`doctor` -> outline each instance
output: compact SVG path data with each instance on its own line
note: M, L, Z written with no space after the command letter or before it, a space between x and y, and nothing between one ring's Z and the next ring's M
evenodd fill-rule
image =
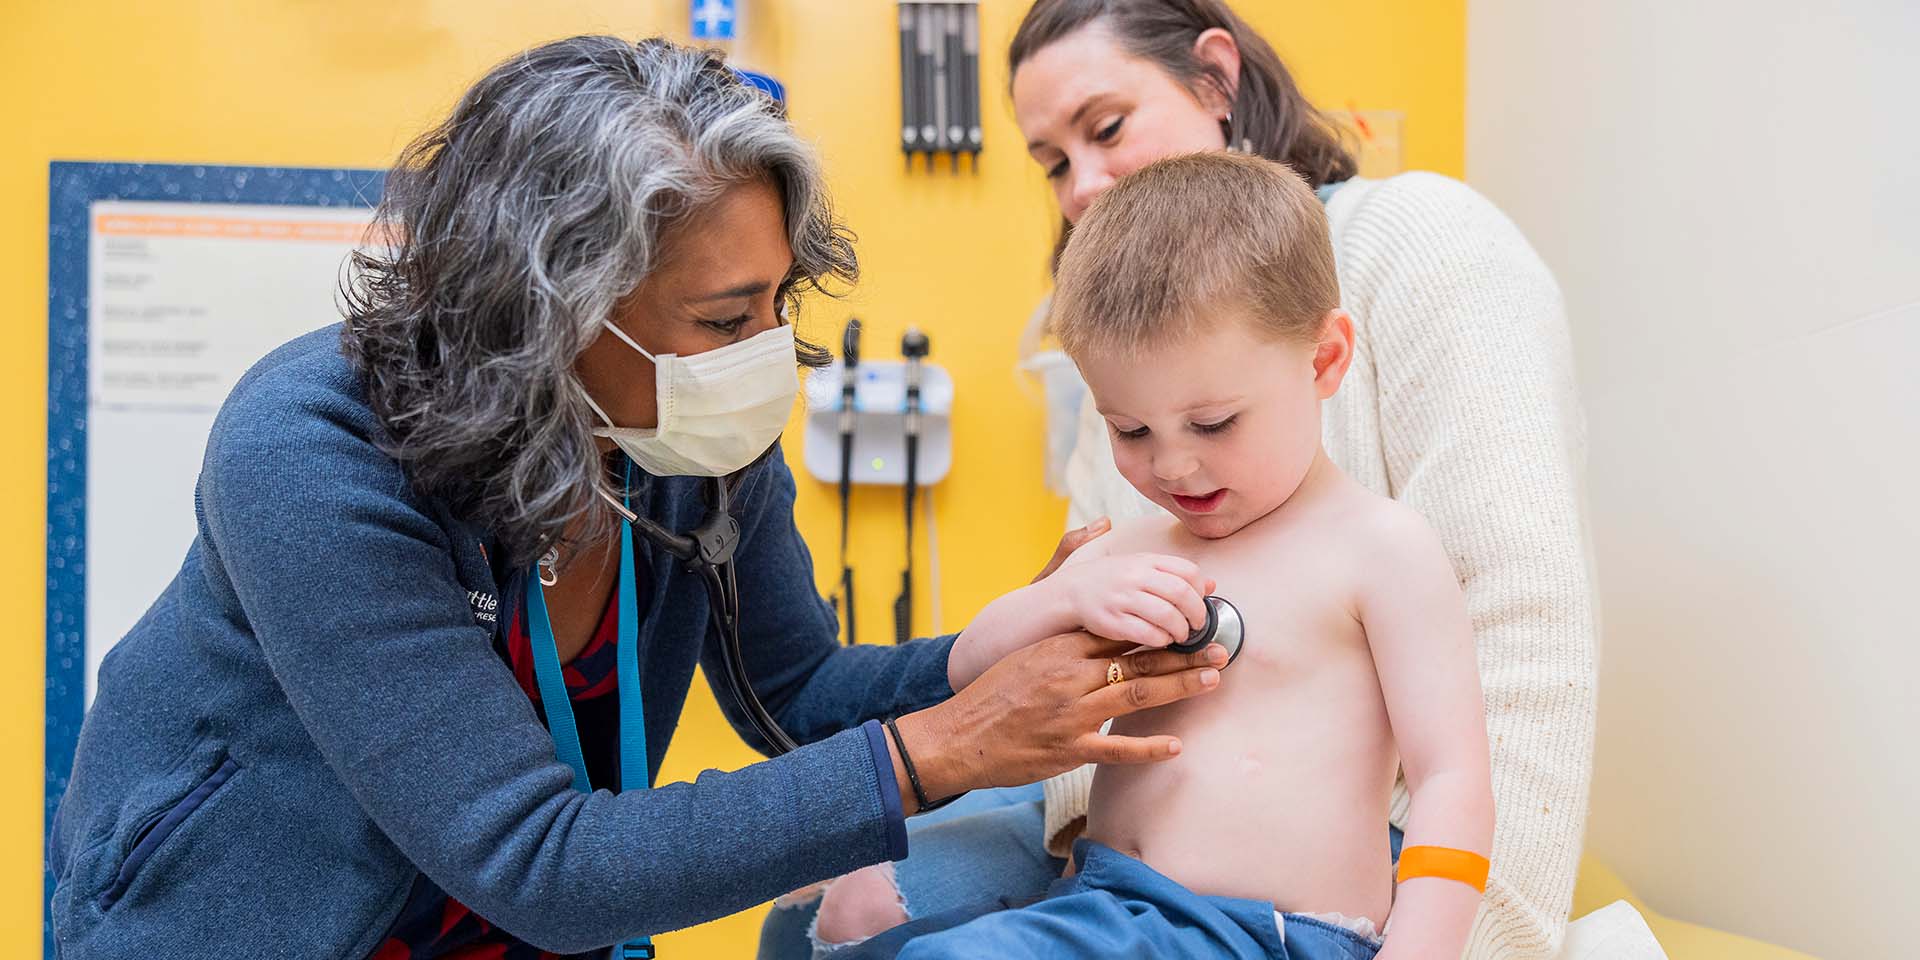
M1132 647L1073 633L1027 645L956 694L947 675L952 637L843 649L790 514L795 486L775 443L794 396L797 368L825 355L794 338L785 307L801 292L856 272L848 236L831 217L815 160L770 102L705 55L666 43L583 36L536 48L497 67L395 165L380 212L393 249L359 256L344 295L346 322L282 346L238 383L213 428L196 494L198 533L175 580L106 660L50 846L53 931L65 959L186 955L413 958L652 952L644 936L722 916L815 881L906 854L904 816L974 787L1028 783L1086 762L1155 762L1178 749L1172 739L1101 736L1103 719L1211 690L1222 651L1127 657L1124 682L1109 683L1110 661ZM728 674L704 579L649 537L649 524L680 534L715 516L736 520L740 660L771 720L803 746L750 768L651 789L697 664L713 679ZM759 749L778 751L725 688L729 720ZM726 514L716 504L715 477L726 477Z

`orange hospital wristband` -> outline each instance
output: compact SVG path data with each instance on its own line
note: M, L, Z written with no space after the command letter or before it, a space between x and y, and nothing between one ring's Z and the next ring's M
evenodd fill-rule
M1396 880L1400 882L1419 877L1430 877L1460 881L1484 893L1490 868L1488 858L1469 851L1437 846L1413 846L1402 849Z

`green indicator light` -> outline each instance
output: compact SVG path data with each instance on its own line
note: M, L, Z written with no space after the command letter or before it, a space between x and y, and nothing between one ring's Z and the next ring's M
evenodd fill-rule
M875 457L871 462L872 469L877 472L883 470L885 465L883 457Z

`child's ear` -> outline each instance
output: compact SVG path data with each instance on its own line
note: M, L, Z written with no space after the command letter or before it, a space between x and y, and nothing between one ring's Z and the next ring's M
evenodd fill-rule
M1327 313L1321 323L1319 338L1315 346L1313 362L1317 392L1320 400L1330 399L1337 391L1351 363L1354 349L1354 335L1351 317L1346 311L1336 308Z

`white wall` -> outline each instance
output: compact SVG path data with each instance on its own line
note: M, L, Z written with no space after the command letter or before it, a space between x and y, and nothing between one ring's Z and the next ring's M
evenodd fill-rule
M1840 959L1914 955L1920 743L1920 347L1920 1L1856 0L1819 4L1770 0L1471 0L1468 14L1468 178L1512 215L1555 269L1569 302L1591 435L1589 488L1603 606L1601 717L1589 850L1616 866L1656 910Z

